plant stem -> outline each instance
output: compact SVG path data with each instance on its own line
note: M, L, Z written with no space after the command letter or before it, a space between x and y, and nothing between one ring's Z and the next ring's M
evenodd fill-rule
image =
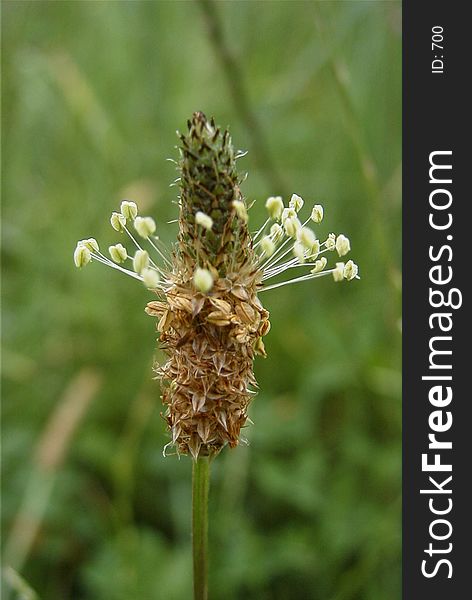
M193 553L194 598L194 600L207 600L208 594L208 500L210 477L210 458L207 456L202 456L193 462L192 483L192 531Z

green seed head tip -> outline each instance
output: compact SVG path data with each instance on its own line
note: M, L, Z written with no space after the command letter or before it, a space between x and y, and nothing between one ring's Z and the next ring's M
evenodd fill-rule
M246 206L239 187L241 179L236 168L236 155L228 131L222 131L215 123L213 119L208 120L202 112L195 112L187 124L188 128L187 134L180 134L180 159L178 165L180 176L179 253L183 261L194 261L196 246L200 250L199 255L203 266L214 266L221 276L225 276L229 266L226 259L230 255L233 259L232 269L245 260L244 245L248 245L247 219L241 218L241 205ZM211 225L202 231L201 214L209 217Z

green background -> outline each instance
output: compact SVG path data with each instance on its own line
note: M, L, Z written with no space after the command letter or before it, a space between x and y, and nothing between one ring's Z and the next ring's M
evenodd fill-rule
M400 597L401 419L400 325L401 109L401 4L397 2L201 2L23 1L3 3L3 502L4 592L13 587L11 598L34 598L33 588L41 599L179 600L191 597L190 510L190 460L161 456L166 440L157 384L151 377L156 345L155 322L142 311L151 295L138 283L96 263L78 272L71 261L76 240L94 235L105 246L120 241L107 220L122 198L132 199L157 220L159 236L169 243L175 236L176 188L168 186L175 177L176 135L193 111L200 109L231 130L235 145L250 152L238 165L250 174L242 189L249 200L256 200L250 222L262 223L266 196L300 194L308 204L323 203L326 217L317 230L321 238L331 231L348 234L362 280L335 285L331 278L284 287L260 296L271 313L272 329L265 342L269 357L255 362L260 391L249 412L255 424L246 430L251 445L222 453L214 463L210 508L210 599L396 600Z

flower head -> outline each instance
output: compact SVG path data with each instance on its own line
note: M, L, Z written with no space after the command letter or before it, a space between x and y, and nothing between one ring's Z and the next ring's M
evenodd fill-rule
M328 269L325 253L336 250L341 257L351 250L347 236L330 233L323 243L307 223L319 224L323 218L323 207L314 205L307 219L303 220L301 215L305 202L299 195L293 193L287 207L280 196L270 196L265 203L269 218L254 234L248 228L248 209L240 188L241 178L235 165L239 155L234 149L228 132L222 130L198 111L188 123L188 131L180 136L180 158L178 164L180 188L177 242L171 252L155 234L157 227L153 217L138 215L137 203L127 200L121 203L120 212L113 212L110 221L114 230L127 235L135 250L134 255L121 244L108 247L111 259L101 253L97 242L92 238L79 242L74 253L74 263L80 268L93 259L133 277L158 296L146 305L146 313L157 318L157 329L167 360L155 369L161 383L170 443L181 454L190 454L195 459L199 456L216 454L226 445L233 447L239 443L241 429L245 426L256 383L252 366L256 355L266 356L263 339L270 329L269 314L258 297L265 291L298 282L306 281L331 274L335 281L358 279L358 267L350 260ZM134 237L127 224L132 222L139 237ZM294 272L295 276L284 279L285 274Z

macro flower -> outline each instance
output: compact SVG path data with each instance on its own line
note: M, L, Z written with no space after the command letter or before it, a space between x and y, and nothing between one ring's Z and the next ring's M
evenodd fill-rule
M293 193L286 207L281 196L271 196L266 201L267 219L259 229L251 230L247 205L240 188L242 179L236 168L236 161L242 154L235 151L228 131L223 131L198 111L188 123L188 131L180 136L178 169L180 190L177 240L171 249L165 246L156 234L156 223L151 217L138 215L138 205L130 200L122 201L120 211L112 213L110 221L114 230L126 234L135 250L134 254L120 244L108 248L112 260L103 254L93 237L79 242L74 253L74 262L78 268L96 260L140 281L157 295L145 308L147 314L156 318L160 344L168 359L155 368L160 382L170 440L166 447L175 447L177 454L189 454L195 459L215 455L225 446L236 447L241 441L241 430L247 423L249 406L256 392L257 384L252 367L257 355L266 356L263 339L270 329L269 314L258 297L268 290L329 275L336 281L358 279L358 267L352 260L329 267L325 254L336 249L340 257L351 251L347 236L330 233L323 243L308 225L319 224L324 216L323 206L315 204L304 221L300 216L305 203L301 196ZM131 231L130 223L143 241L138 241Z

